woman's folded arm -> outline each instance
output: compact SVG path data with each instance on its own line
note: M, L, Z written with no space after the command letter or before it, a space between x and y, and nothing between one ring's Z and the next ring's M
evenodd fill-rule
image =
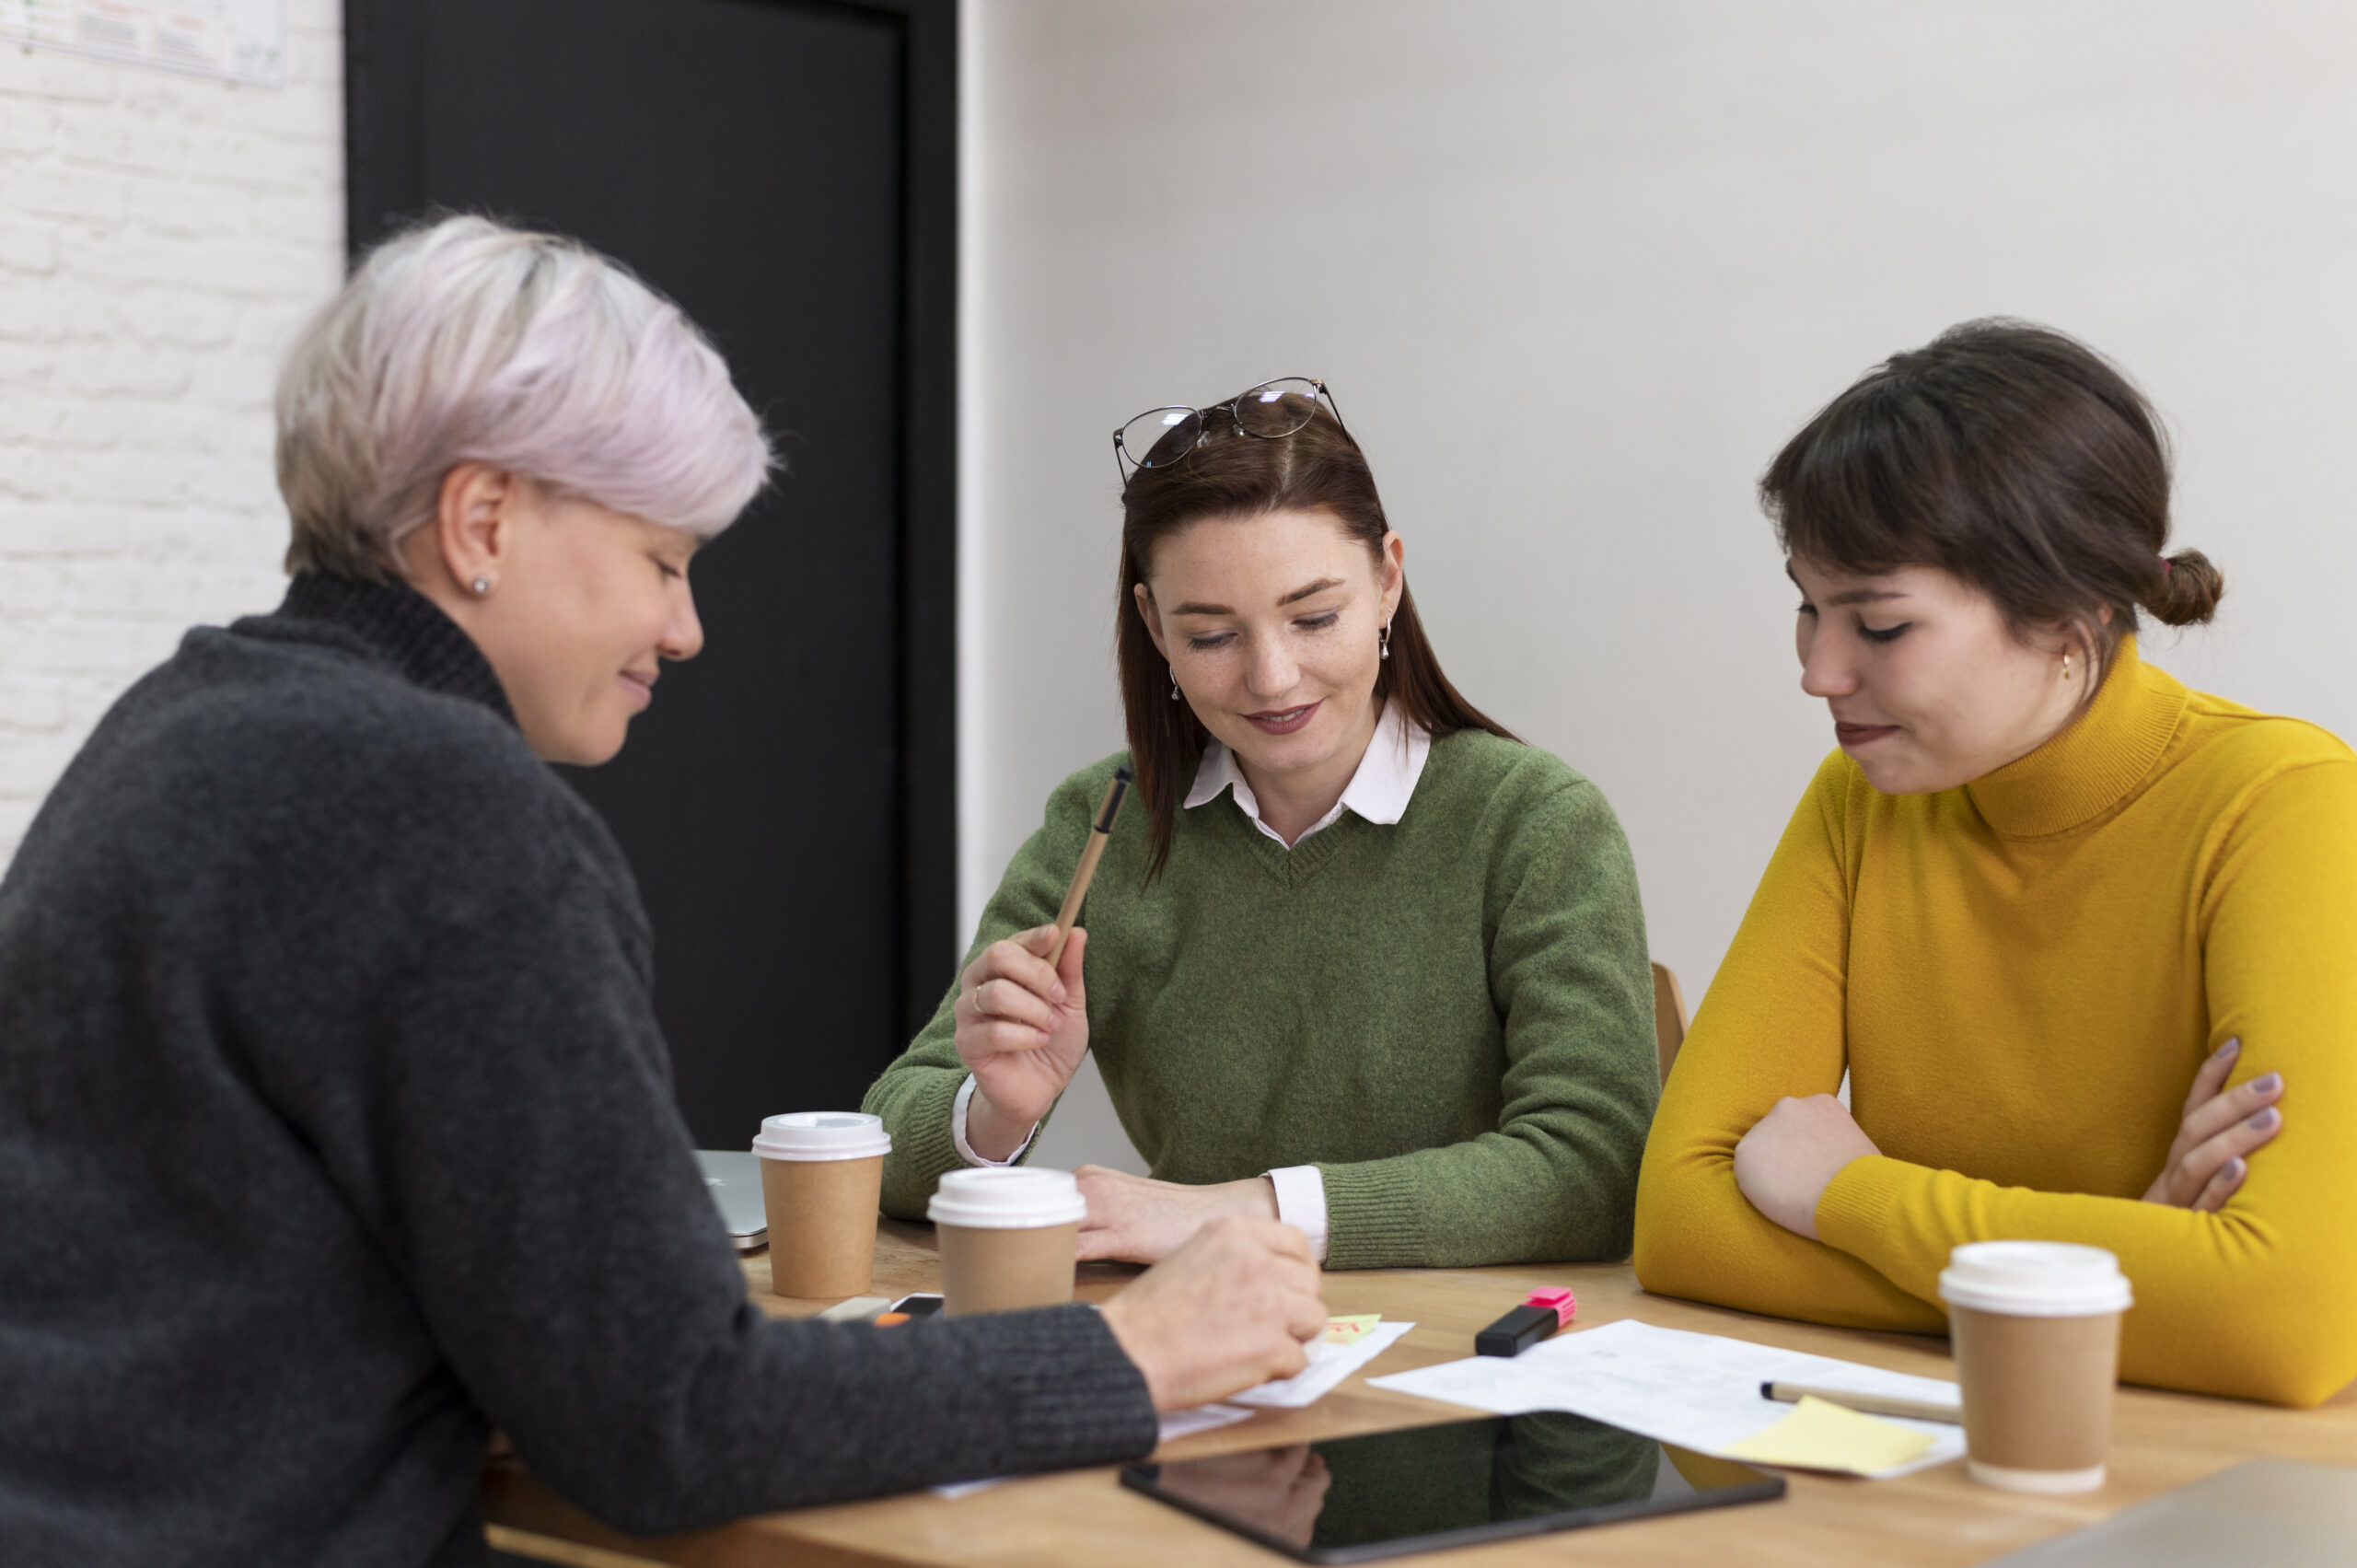
M1931 1299L1950 1248L1983 1238L2053 1239L2101 1246L2117 1253L2138 1297L2123 1329L2122 1376L2131 1381L2294 1405L2314 1405L2357 1377L2357 1231L2347 1207L2357 1188L2357 761L2299 768L2258 786L2227 826L2200 899L2201 953L2213 1040L2241 1040L2233 1083L2274 1071L2283 1074L2282 1132L2250 1156L2246 1182L2216 1214L2113 1196L2035 1191L1885 1158L1854 1161L1828 1187L1816 1218L1824 1237L1916 1296Z
M1780 1227L1753 1208L1736 1185L1735 1145L1782 1097L1836 1093L1846 1065L1844 1018L1850 889L1845 795L1853 773L1838 752L1825 761L1791 819L1679 1054L1654 1122L1638 1192L1635 1268L1647 1290L1781 1317L1883 1330L1938 1331L1945 1319L1858 1260Z

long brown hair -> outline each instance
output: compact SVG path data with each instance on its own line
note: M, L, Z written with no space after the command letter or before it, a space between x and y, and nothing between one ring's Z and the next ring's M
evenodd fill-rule
M1363 451L1322 402L1308 425L1288 436L1268 439L1237 434L1232 422L1216 412L1208 418L1205 439L1186 461L1133 471L1123 490L1122 554L1117 601L1117 667L1138 792L1150 817L1148 880L1159 874L1168 856L1178 803L1211 738L1187 702L1171 700L1172 672L1150 636L1135 599L1157 541L1190 524L1209 517L1252 517L1276 511L1323 510L1380 561L1389 527ZM1446 679L1405 585L1390 624L1389 657L1380 663L1373 692L1435 738L1472 728L1515 740L1509 731L1474 708Z
M2223 574L2197 549L2163 556L2169 534L2169 451L2157 416L2126 376L2095 351L2051 329L1994 318L1954 326L1923 348L1896 354L1840 394L1784 447L1762 478L1759 491L1786 549L1846 572L1868 575L1907 565L1933 565L1978 587L1993 599L2017 635L2064 626L2078 629L2103 663L2136 621L2139 606L2171 626L2209 621L2223 591Z

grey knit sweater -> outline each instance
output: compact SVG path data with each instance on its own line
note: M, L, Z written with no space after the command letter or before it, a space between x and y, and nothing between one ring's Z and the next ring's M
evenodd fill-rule
M11 1564L444 1564L483 1561L476 1479L494 1423L555 1488L624 1529L668 1533L758 1511L974 1476L1116 1459L1151 1447L1155 1421L1142 1378L1093 1311L1079 1307L887 1330L770 1322L751 1305L670 1099L667 1054L650 1006L650 935L626 865L604 826L522 744L493 672L458 627L411 590L302 576L276 614L196 632L110 711L50 796L0 887L0 1556Z

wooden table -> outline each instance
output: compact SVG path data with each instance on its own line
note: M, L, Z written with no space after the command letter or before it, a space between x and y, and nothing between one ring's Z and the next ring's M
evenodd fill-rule
M1971 1564L2089 1524L2167 1490L2254 1457L2271 1455L2357 1466L2357 1384L2313 1412L2129 1388L2119 1391L2107 1488L2069 1499L2009 1495L1969 1483L1960 1462L1880 1482L1789 1472L1786 1499L1397 1561L1471 1568L1572 1562L1597 1564ZM656 1562L710 1568L783 1564L848 1568L934 1564L999 1568L1065 1563L1096 1568L1268 1568L1284 1559L1118 1485L1112 1468L1033 1477L951 1500L923 1493L766 1516L690 1537L651 1542L620 1536L559 1498L511 1459L487 1468L483 1493L493 1542L503 1550L584 1568ZM1665 1327L1715 1333L1938 1377L1954 1376L1945 1341L1799 1325L1643 1294L1625 1264L1334 1272L1324 1281L1330 1310L1413 1319L1418 1326L1362 1374L1304 1411L1263 1411L1249 1421L1164 1446L1156 1458L1186 1458L1407 1426L1474 1413L1365 1387L1364 1378L1463 1357L1474 1332L1534 1286L1568 1283L1577 1292L1581 1327L1630 1317ZM939 1288L931 1228L888 1222L880 1227L874 1295ZM772 1296L766 1256L745 1262L754 1299L777 1316L808 1316L829 1304ZM1102 1301L1136 1271L1089 1264L1081 1268L1080 1296Z

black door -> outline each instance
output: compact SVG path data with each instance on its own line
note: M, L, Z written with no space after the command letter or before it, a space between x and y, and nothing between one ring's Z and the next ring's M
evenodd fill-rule
M656 1002L676 1063L679 1103L700 1144L742 1148L769 1111L851 1107L937 998L954 956L953 776L954 0L859 4L794 0L353 0L346 6L351 234L355 250L422 212L470 209L567 232L627 262L711 332L786 459L781 478L736 527L702 552L691 575L707 636L702 656L669 669L615 763L568 774L613 827L632 861L656 933Z

